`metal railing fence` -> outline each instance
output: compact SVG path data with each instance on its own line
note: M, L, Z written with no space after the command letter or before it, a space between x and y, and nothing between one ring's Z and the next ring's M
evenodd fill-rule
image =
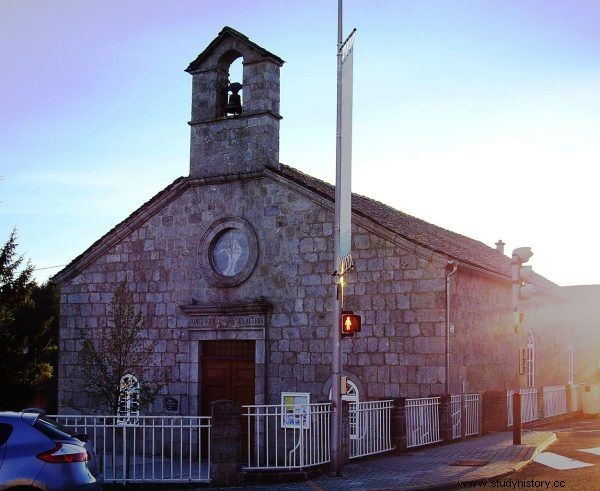
M464 406L465 408L465 436L470 436L479 434L480 430L480 394L467 394L464 396L465 400Z
M439 413L440 397L430 397L424 398L406 399L405 412L406 410L406 422L407 444L407 448L435 443L441 441L439 427Z
M538 413L537 390L536 388L533 387L529 388L522 388L518 391L521 395L521 422L524 423L539 419ZM507 416L508 422L508 426L513 426L513 399L514 389L507 389L507 408L508 412Z
M549 387L543 387L544 417L548 417L567 413L567 401L566 386L551 386Z
M512 389L507 389L507 426L512 426L513 424L513 400L514 390Z
M532 421L539 419L538 412L538 392L537 388L532 387L530 388L520 388L521 400L521 410L522 422L524 423Z
M286 405L252 405L242 406L243 416L246 420L247 430L247 464L245 468L249 470L303 468L328 463L330 459L330 437L331 403L318 403L297 405L291 407Z
M78 433L87 434L95 448L98 460L98 464L106 482L112 483L143 482L210 482L210 440L211 418L196 416L138 416L129 423L122 423L117 416L65 415L50 416L64 426Z
M455 439L462 437L462 395L451 395L450 409L452 426L452 438Z
M351 459L385 452L393 449L391 441L391 413L393 401L390 400L379 401L350 403L349 408L350 430L350 443L349 456Z

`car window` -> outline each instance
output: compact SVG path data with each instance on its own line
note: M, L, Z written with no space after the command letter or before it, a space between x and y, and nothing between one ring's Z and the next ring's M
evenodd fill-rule
M69 439L73 437L74 433L69 429L61 425L55 421L41 414L36 420L32 426L48 437L53 440Z
M13 428L10 424L2 423L0 423L0 446L4 445L12 432Z

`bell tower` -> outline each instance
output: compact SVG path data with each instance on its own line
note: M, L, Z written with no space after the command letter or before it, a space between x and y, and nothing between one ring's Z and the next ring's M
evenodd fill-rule
M279 164L279 125L280 81L279 70L285 61L251 41L241 33L229 27L224 27L218 35L208 46L185 70L193 76L192 87L190 177L207 177L233 174L257 172L267 166L276 168ZM229 67L238 57L243 59L243 80L230 80Z

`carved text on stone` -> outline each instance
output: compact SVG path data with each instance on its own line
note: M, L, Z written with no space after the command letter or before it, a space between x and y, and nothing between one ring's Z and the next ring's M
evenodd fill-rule
M265 314L253 314L251 315L219 315L215 316L211 315L199 316L192 316L190 319L190 327L209 328L261 328L265 326Z

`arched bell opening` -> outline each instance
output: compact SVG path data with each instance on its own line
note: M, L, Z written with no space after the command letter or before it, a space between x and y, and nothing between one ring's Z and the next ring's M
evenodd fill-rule
M234 50L230 50L222 55L218 63L217 98L217 117L221 117L236 116L242 114L243 108L243 59L242 54Z

